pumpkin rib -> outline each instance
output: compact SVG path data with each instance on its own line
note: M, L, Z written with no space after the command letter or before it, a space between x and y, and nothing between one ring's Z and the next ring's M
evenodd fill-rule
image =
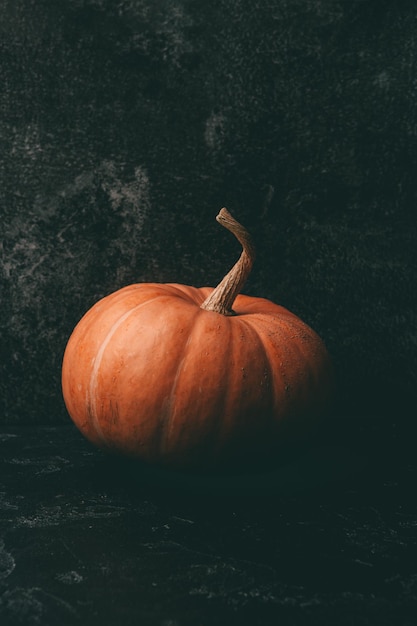
M181 354L182 335L184 334L185 322L197 308L181 298L174 297L169 293L149 303L149 307L141 309L126 326L121 328L113 339L112 347L126 356L115 385L111 382L112 368L111 353L104 359L111 358L108 362L103 362L103 370L107 375L107 384L121 401L121 428L111 423L106 424L110 439L117 443L117 447L128 450L133 454L139 453L148 463L161 458L160 443L164 417L167 413L167 408L177 364ZM106 388L102 386L102 392L106 394ZM105 413L101 419L107 419Z
M252 333L256 338L256 347L262 350L265 372L264 376L265 380L269 385L269 406L275 406L275 391L273 370L267 348L263 340L263 338L255 324L252 323L252 319L250 315L246 315L244 316L240 316L236 318L239 322L241 324L251 329Z
M316 394L317 384L322 373L322 369L317 369L317 364L321 361L320 357L327 355L322 341L315 331L301 319L292 315L285 320L286 327L297 335L295 337L296 341L291 342L291 347L298 352L298 362L303 363L303 372L310 377L309 387L313 386Z
M249 296L245 294L239 294L235 300L234 309L237 315L241 316L252 315L260 313L267 315L283 315L287 314L292 315L288 310L264 298Z
M275 390L278 398L285 398L294 408L297 415L305 413L306 406L310 406L310 412L313 416L316 408L323 408L325 398L321 392L323 385L327 388L327 384L330 380L330 363L326 349L322 341L315 331L299 318L292 314L285 320L280 320L279 328L284 337L284 342L286 354L282 354L282 379L283 387ZM261 335L269 342L273 351L277 351L277 344L270 332L271 325L263 314L256 315L257 326ZM296 383L296 395L294 388L294 379ZM284 413L288 412L284 408ZM289 412L288 417L292 417Z
M164 295L169 295L172 297L179 298L188 302L193 302L194 304L194 300L190 294L190 290L193 288L186 285L181 285L177 283L163 283L161 285L165 293ZM182 289L183 286L186 289Z
M207 289L208 294L214 289L203 287L201 288L190 285L186 285L175 283L166 283L166 287L174 287L178 296L190 301L199 306L201 305L204 300L204 293Z
M220 431L217 437L215 448L216 454L221 446L228 442L230 435L230 431L233 430L234 415L236 402L235 397L232 392L235 391L232 384L232 380L235 369L234 368L236 357L235 355L237 343L234 337L234 333L236 326L233 322L235 318L222 316L227 325L227 342L223 338L222 345L222 350L227 359L221 382L217 389L222 389L221 400L222 412L218 411L216 418L216 431ZM220 315L218 312L213 314Z
M300 355L300 359L303 363L303 370L307 385L307 389L312 399L310 405L312 412L315 404L322 408L330 403L331 393L327 393L333 389L333 370L330 365L330 360L326 349L323 342L313 329L300 319L299 324L303 332L302 340L294 343L294 347L298 348ZM307 403L303 410L307 409L308 405Z
M219 324L227 324L227 318L208 317L207 313L198 307L193 322L177 374L175 385L172 391L171 412L165 443L165 448L168 452L173 448L184 445L187 447L189 442L198 448L198 440L204 440L205 444L216 436L216 423L223 418L219 409L224 402L220 383L215 386L215 394L210 398L216 402L206 402L202 405L199 401L201 394L206 395L208 390L213 386L213 372L220 372L227 346L225 341L221 341L215 353L203 352L211 346L209 336L214 327L220 333ZM204 450L199 451L202 456L211 445L205 446ZM179 422L183 428L176 428ZM187 450L188 455L192 450Z
M215 436L210 439L215 439L213 448L216 454L224 444L226 432L230 433L231 421L233 427L234 417L233 415L235 403L231 393L231 382L234 370L234 349L236 345L234 340L233 333L235 327L233 317L227 317L222 315L221 318L224 322L224 327L221 339L221 349L216 354L217 365L215 365L215 370L219 379L216 391L218 395L217 404L218 409L214 413L211 420L212 430ZM201 309L203 316L209 314L219 316L219 313L205 311ZM228 412L232 417L227 420Z
M268 401L262 394L264 363L253 360L254 348L256 344L256 332L242 321L238 316L228 316L230 330L228 336L229 344L225 350L227 362L225 377L221 382L224 389L223 403L224 408L219 420L218 430L219 434L216 452L223 456L237 454L236 445L247 452L249 442L254 445L259 428L264 424L265 417L264 412Z
M135 284L128 285L106 296L97 302L93 307L93 309L104 303L108 305L112 305L124 300L131 295L136 299L140 297L144 299L144 301L149 301L149 295L151 294L152 298L164 296L180 297L182 291L175 289L173 284L163 283L133 283Z
M272 406L276 408L273 413L276 422L277 410L281 413L280 402L282 398L282 389L278 389L278 380L284 382L285 376L282 367L284 360L284 356L283 351L278 344L271 340L270 325L267 324L267 320L265 320L255 313L254 314L245 316L244 320L246 324L252 326L256 332L261 346L264 352L267 356L267 360L270 370ZM280 372L280 376L278 376L276 367L274 376L274 369L271 362L276 360L276 352L282 352L279 356ZM282 332L279 333L283 340L281 345L285 345L285 338ZM271 359L271 346L275 356ZM263 327L264 321L266 327L265 332ZM285 382L283 387L285 390Z
M98 384L98 375L105 350L116 332L129 317L143 307L148 305L161 296L155 296L153 299L144 301L125 312L112 326L108 332L97 353L94 359L94 363L91 371L89 384L87 388L87 408L93 428L103 443L108 444L107 440L101 428L98 417L96 397Z
M199 304L201 307L201 305L206 298L214 291L213 287L204 286L198 288L199 294Z
M277 367L273 379L275 412L278 416L285 415L287 411L286 407L290 399L291 391L291 379L292 375L288 368L290 363L294 363L294 357L295 341L288 343L288 337L290 333L295 331L294 327L280 319L274 318L271 321L271 316L267 314L258 314L254 313L252 317L245 318L255 325L258 334L269 356L269 361L275 362Z
M133 296L137 296L137 291L139 290L143 291L142 287L147 287L147 285L140 284L138 283L124 287L113 293L106 295L92 306L84 315L73 331L78 330L83 327L84 336L88 336L90 329L90 327L95 325L97 321L97 317L104 313L105 318L109 318L112 308L115 308L125 301L131 291ZM145 298L143 301L146 302Z
M162 421L161 435L159 447L163 454L166 452L169 439L174 427L175 408L174 409L177 389L189 348L192 342L192 335L196 320L200 312L197 308L194 316L190 318L187 325L188 327L183 334L184 340L182 347L177 351L181 356L178 361L174 378L174 381L166 404Z
M206 438L213 447L213 452L222 459L231 452L234 443L242 441L247 433L248 420L253 417L246 403L246 393L251 391L252 385L247 385L246 375L250 371L251 379L255 377L254 370L250 368L252 349L247 347L253 345L252 340L248 338L247 333L248 327L240 324L240 319L236 316L227 316L211 311L202 311L203 315L211 314L222 320L223 326L218 348L215 354L217 363L211 362L211 366L216 373L217 383L216 387L217 401L211 412L210 421L212 433L210 439ZM235 428L238 422L238 436Z

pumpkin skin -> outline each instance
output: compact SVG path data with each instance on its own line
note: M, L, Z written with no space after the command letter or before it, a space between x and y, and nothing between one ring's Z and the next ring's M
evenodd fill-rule
M67 410L79 430L96 446L153 464L178 469L195 469L256 466L277 456L281 450L305 437L326 412L333 392L333 370L329 355L320 337L296 315L269 300L239 294L234 301L234 316L202 309L201 305L214 290L209 287L199 288L177 284L139 283L121 289L97 302L84 316L73 331L65 351L62 370L62 390Z

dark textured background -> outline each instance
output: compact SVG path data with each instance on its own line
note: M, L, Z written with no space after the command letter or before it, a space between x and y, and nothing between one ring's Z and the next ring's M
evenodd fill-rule
M198 285L218 283L240 250L214 220L217 210L225 204L253 233L260 253L246 292L275 300L301 316L323 336L333 356L340 380L339 409L347 415L408 419L417 400L416 228L417 164L417 4L410 1L342 0L210 0L0 0L0 89L1 401L0 420L7 423L60 423L68 419L60 395L60 367L65 344L77 320L100 297L133 281L175 281Z

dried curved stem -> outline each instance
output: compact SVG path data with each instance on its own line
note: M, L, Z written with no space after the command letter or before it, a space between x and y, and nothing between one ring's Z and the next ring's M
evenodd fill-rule
M240 223L235 220L226 208L222 208L216 218L217 221L234 235L242 245L243 250L237 262L208 297L201 306L201 308L208 311L213 311L225 315L233 315L235 314L232 308L235 298L240 292L252 268L256 255L254 246L249 233Z

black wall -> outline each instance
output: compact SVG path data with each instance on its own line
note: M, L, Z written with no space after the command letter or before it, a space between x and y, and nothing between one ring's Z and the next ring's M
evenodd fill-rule
M200 285L217 283L239 254L239 247L214 220L223 204L253 232L259 256L245 292L275 300L301 316L321 334L333 356L339 378L339 412L354 417L410 418L417 399L416 229L417 163L417 3L377 0L210 0L0 0L0 87L1 396L0 421L12 423L60 423L68 419L60 395L60 367L65 344L76 322L97 299L133 281L173 281Z

